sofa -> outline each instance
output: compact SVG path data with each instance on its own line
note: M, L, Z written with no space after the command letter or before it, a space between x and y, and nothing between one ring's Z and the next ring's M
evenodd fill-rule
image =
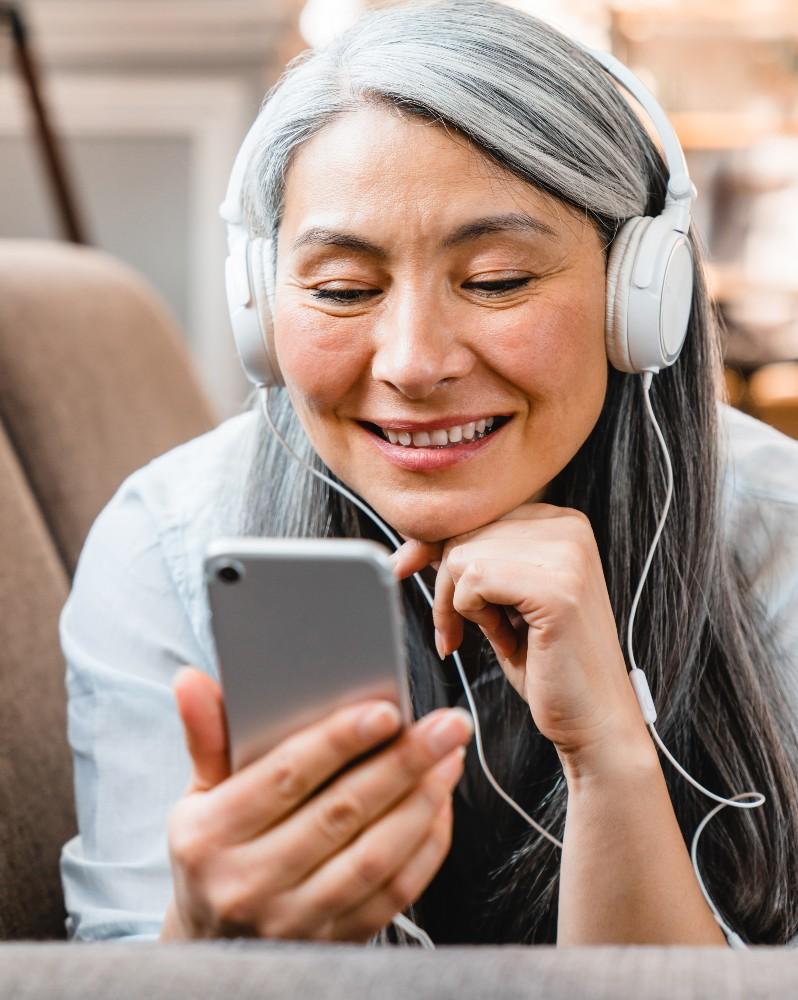
M370 947L242 940L188 943L71 943L64 940L64 907L58 871L59 848L75 831L71 762L65 731L64 665L58 641L57 621L83 541L96 514L130 472L168 449L211 428L217 419L197 380L179 326L152 290L123 264L96 250L48 241L0 241L0 747L0 998L56 997L74 998L277 997L520 997L798 997L798 952L778 949L596 948L446 947L432 953L413 947Z

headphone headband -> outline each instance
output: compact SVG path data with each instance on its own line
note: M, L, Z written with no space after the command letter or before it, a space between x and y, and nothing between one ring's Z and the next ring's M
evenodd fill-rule
M689 230L692 203L696 196L696 190L690 178L683 149L674 128L663 109L649 89L622 63L613 55L604 51L585 47L584 51L598 61L602 67L638 101L650 118L660 139L669 173L665 208L662 214L668 213L675 230L686 234Z
M626 221L614 239L607 264L606 329L607 356L614 367L627 372L658 371L676 361L686 336L692 301L693 273L692 251L687 235L691 222L691 206L697 192L690 179L682 147L668 117L648 88L623 64L608 52L579 46L636 99L649 116L660 139L669 175L664 208L657 218L636 216ZM256 385L284 385L272 339L272 242L270 236L250 238L244 217L243 190L248 168L265 129L260 114L251 125L236 156L220 211L227 230L226 288L232 326L240 359L248 378Z
M652 121L662 144L669 175L666 209L674 209L674 229L687 234L690 224L691 206L697 192L690 178L683 150L675 131L665 112L649 89L615 56L602 50L580 46L638 101ZM229 227L246 231L242 201L243 187L249 163L261 136L261 119L259 114L251 125L236 156L230 176L224 200L219 207L219 214L228 226L228 241L231 237Z

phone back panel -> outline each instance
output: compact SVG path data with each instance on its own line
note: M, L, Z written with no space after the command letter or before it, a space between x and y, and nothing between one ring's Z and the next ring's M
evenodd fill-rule
M204 566L228 724L232 766L234 771L266 752L292 732L324 717L337 706L369 698L389 699L399 705L406 723L410 723L411 713L405 665L400 594L383 546L366 540L334 539L238 539L219 539L209 547ZM227 583L218 570L234 565L239 579Z

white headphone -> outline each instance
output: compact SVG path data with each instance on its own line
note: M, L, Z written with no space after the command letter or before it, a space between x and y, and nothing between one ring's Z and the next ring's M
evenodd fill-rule
M690 179L680 142L663 109L642 82L615 57L599 50L586 49L614 79L639 101L650 117L660 137L669 173L664 210L656 217L639 216L628 219L616 235L609 253L606 280L606 352L612 366L628 373L656 372L676 362L685 340L692 301L693 255L687 236L691 219L691 206L697 192ZM260 138L260 120L254 120L236 157L220 214L226 223L229 253L225 266L227 300L238 354L248 379L256 386L284 386L273 343L273 248L271 238L250 239L245 226L242 201L243 183L250 160Z

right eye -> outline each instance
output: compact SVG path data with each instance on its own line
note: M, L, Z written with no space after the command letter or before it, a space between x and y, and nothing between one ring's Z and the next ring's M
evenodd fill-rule
M318 299L343 304L360 302L366 299L380 294L379 290L373 289L332 289L318 288L316 289L311 289L311 294Z

